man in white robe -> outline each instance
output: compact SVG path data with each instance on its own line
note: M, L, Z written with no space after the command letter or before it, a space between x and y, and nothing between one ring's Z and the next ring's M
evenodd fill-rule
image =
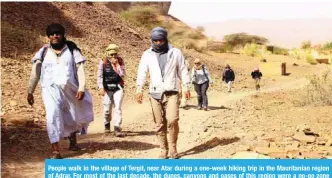
M53 150L53 158L62 158L59 149L58 141L59 142L61 138L67 137L69 140L69 150L74 151L80 150L77 144L76 137L77 131L82 134L86 134L88 125L94 118L92 102L92 98L88 90L85 89L85 82L84 63L86 60L82 55L80 50L75 43L66 40L65 35L65 30L63 26L59 24L50 24L47 28L46 33L49 39L49 43L41 48L35 55L32 60L32 69L29 84L28 95L27 100L30 105L34 105L34 100L33 93L40 79L42 97L46 111L47 131Z

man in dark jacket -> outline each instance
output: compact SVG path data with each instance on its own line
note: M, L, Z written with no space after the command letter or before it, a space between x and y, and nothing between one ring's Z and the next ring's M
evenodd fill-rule
M229 92L231 92L231 86L235 79L235 75L233 70L229 67L231 66L227 64L223 73L222 80L223 82L224 80L227 85L228 91Z
M252 78L254 79L255 83L256 90L259 90L260 88L260 80L262 76L262 74L257 66L251 73Z

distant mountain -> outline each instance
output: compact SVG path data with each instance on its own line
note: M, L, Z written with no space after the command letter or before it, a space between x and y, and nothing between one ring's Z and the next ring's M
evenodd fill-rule
M313 45L318 44L324 43L328 41L332 41L332 19L301 19L279 20L265 20L254 19L250 20L231 20L219 23L193 24L190 25L195 26L199 25L205 27L205 32L208 36L212 36L218 39L222 39L224 35L233 33L244 32L251 34L262 36L268 38L271 45L277 45L289 48L295 47L299 47L301 43L306 40L310 40Z

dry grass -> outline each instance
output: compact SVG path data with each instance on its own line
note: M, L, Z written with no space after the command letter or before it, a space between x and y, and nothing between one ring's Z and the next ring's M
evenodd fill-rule
M164 27L168 32L168 39L174 46L179 48L183 50L186 49L193 49L199 52L203 52L206 48L206 43L204 46L204 41L206 41L206 37L203 33L202 29L192 29L185 24L181 22L172 20L166 16L163 16L158 9L154 6L133 6L127 10L120 13L123 18L129 21L136 26L145 29L146 32L150 32L151 29L157 26Z
M157 26L162 26L162 22L158 19L158 17L160 14L160 12L156 7L152 6L143 6L137 5L139 6L133 6L128 9L128 10L120 12L121 17L122 17L127 20L134 24L136 26L141 27L147 29L151 29Z
M327 70L323 72L319 75L313 75L309 77L308 76L309 83L302 91L298 92L296 99L294 99L293 103L298 106L321 106L332 105L332 69L327 69Z

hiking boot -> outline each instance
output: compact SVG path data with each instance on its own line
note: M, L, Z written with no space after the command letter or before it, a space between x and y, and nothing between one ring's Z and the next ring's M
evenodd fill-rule
M121 132L122 129L120 127L114 126L114 135L117 137L122 137L126 135Z
M198 106L197 109L197 110L201 110L202 108L202 106Z
M206 107L203 108L205 112L206 111L209 109Z
M110 127L110 123L106 123L108 124L105 124L105 133L110 133L111 132Z

